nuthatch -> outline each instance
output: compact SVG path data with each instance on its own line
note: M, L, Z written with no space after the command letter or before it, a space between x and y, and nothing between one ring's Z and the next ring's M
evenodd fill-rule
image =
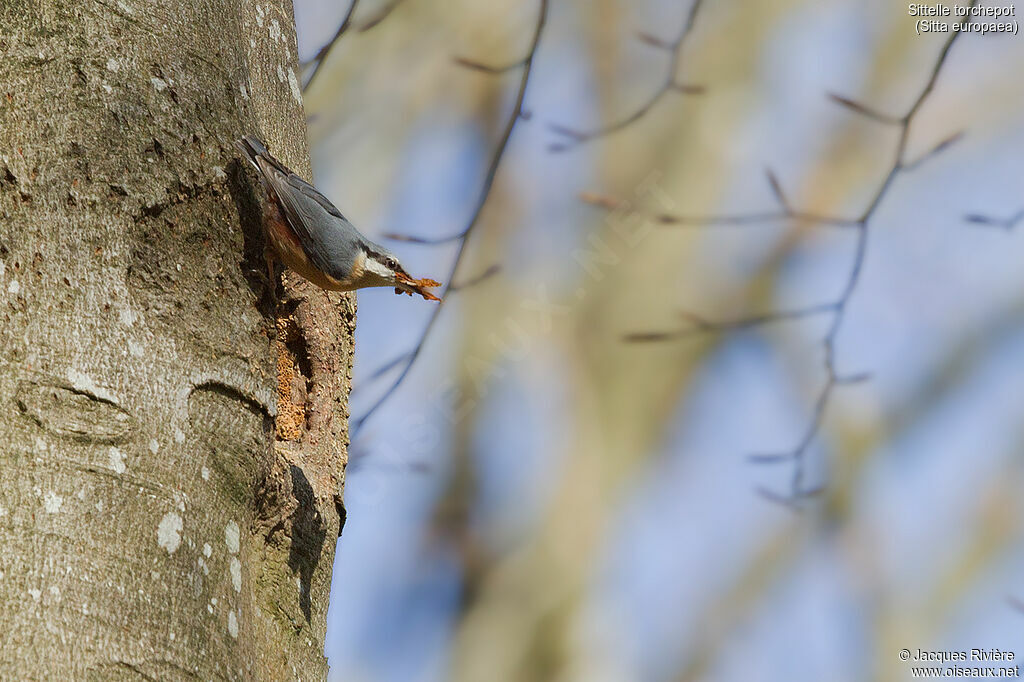
M394 286L396 294L419 294L426 300L441 300L425 288L440 286L439 282L428 279L414 279L403 268L394 254L364 237L326 197L272 156L262 142L251 134L234 143L244 156L257 170L268 197L268 207L264 220L268 242L273 251L267 253L268 268L272 268L272 255L311 282L324 289L338 291L350 291L366 287Z

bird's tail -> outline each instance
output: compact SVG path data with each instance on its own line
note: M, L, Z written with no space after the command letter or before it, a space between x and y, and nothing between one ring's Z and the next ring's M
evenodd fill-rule
M235 146L250 163L259 171L258 157L265 155L269 156L269 152L263 143L256 137L252 135L247 135L242 138L233 142Z
M249 162L264 176L267 172L266 165L285 176L290 175L292 171L270 154L267 148L261 140L253 135L247 135L234 142L236 147Z

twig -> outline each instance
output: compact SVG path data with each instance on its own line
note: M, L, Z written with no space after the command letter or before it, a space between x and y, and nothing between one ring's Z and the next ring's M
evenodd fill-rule
M358 29L359 32L365 32L374 28L386 19L404 0L392 0L387 4L381 10Z
M490 65L466 58L460 57L456 57L452 60L458 65L473 70L480 71L488 74L497 75L522 67L524 64L524 60L520 60L507 64L499 66Z
M623 339L630 342L661 342L679 339L700 334L731 332L797 320L829 313L835 313L839 302L831 302L788 311L779 311L727 321L710 321L691 313L683 312L682 316L691 324L688 328L672 331L638 333L626 335Z
M961 33L954 30L943 48L923 88L906 113L893 122L900 130L892 165L880 184L876 193L858 220L854 254L846 283L837 301L830 326L823 340L826 380L815 403L810 424L792 452L793 470L790 482L789 497L795 501L807 498L813 491L808 489L805 482L807 453L811 444L821 429L825 411L837 387L860 379L862 377L844 377L837 372L835 365L835 341L844 322L847 308L861 276L869 238L869 222L900 172L915 168L917 164L906 163L905 156L910 128L914 118L933 89L954 42ZM978 0L971 0L967 5L972 8ZM871 111L866 107L859 107L863 111ZM935 154L928 154L925 158L931 158Z
M385 233L383 237L390 240L406 242L420 245L431 246L442 245L458 241L464 238L465 234L465 229L452 234L440 237L426 237L415 235L396 233Z
M448 288L449 293L466 289L477 285L487 280L501 272L501 265L493 264L486 269L481 273L462 282L458 283L452 282Z
M409 360L410 354L406 352L397 356L379 367L373 372L369 378L370 382L382 376L394 368Z
M912 121L933 89L952 46L961 32L953 31L940 53L923 88L906 113L898 117L886 115L846 97L829 93L829 98L857 114L881 123L899 127L899 135L890 167L862 214L854 220L828 219L815 215L816 222L849 226L855 229L854 253L844 286L840 294L833 302L796 310L764 314L729 322L712 323L690 316L691 327L677 332L658 332L630 335L629 341L663 341L677 339L696 333L726 331L795 320L819 314L832 316L822 341L824 356L825 381L814 402L810 421L796 445L791 449L776 453L751 455L750 460L762 464L789 462L793 468L788 492L782 493L758 489L765 498L792 508L821 491L821 486L807 486L807 453L822 427L825 412L836 388L867 379L867 374L843 375L836 368L836 339L846 317L847 308L860 280L868 244L870 221L898 175L916 169L921 163L946 149L960 137L959 133L948 138L915 161L906 160L906 150ZM762 219L796 218L799 212L790 209L778 180L769 171L769 183L783 210L777 214L761 214ZM743 224L756 221L754 216L735 216L717 220L718 224ZM983 216L969 216L967 220L980 224L994 223ZM1024 210L1020 217L1014 216L1010 225L1024 218ZM672 222L691 222L675 217ZM978 0L971 0L967 5L972 8Z
M941 141L914 161L903 163L903 170L908 171L914 170L935 156L943 152L964 137L964 131L959 131L949 136Z
M766 168L766 176L773 194L783 211L788 214L792 214L792 209L788 201L785 196L781 186L775 174L770 168Z
M466 226L458 235L459 246L447 278L448 285L445 294L455 293L452 283L462 261L468 241L479 222L484 207L490 195L497 173L515 127L522 116L525 97L543 30L547 19L549 0L540 0L535 30L526 56L522 61L522 70L515 103L488 166L478 198ZM352 421L351 432L355 435L402 384L419 356L444 306L443 302L435 307L417 344L403 359L405 364L398 376L372 406L362 416Z
M660 212L653 212L642 209L632 209L636 212L647 215L652 221L668 226L691 227L738 227L768 223L778 221L789 221L815 223L825 226L850 228L858 226L859 221L855 219L821 215L784 206L778 210L753 212L746 214L704 216L684 215ZM590 192L584 192L579 195L579 199L586 203L610 210L618 210L627 207L626 201Z
M347 31L351 25L359 0L352 0L349 8L334 36L324 45L320 49L309 63L315 63L313 70L303 86L303 93L307 90L312 82L318 74L326 61L328 56L340 39Z
M881 113L862 104L835 93L829 92L826 96L838 104L866 117L885 124L897 125L901 122L898 118Z
M994 227L1008 231L1012 231L1024 218L1024 208L1016 213L1006 218L999 218L982 214L969 214L964 216L964 220L969 223L979 226Z
M678 82L679 72L679 58L682 46L693 27L703 0L694 0L686 17L683 26L673 41L666 42L647 33L639 33L640 40L646 44L665 50L670 54L666 76L659 88L635 111L622 119L608 125L588 131L584 131L554 123L549 124L549 129L564 138L562 141L550 144L548 150L554 152L562 152L591 141L618 132L645 117L667 93L672 92L683 94L700 94L704 92L703 86L686 84Z

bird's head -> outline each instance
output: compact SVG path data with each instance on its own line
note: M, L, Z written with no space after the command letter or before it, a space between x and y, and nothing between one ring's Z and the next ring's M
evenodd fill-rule
M405 293L411 295L418 294L427 300L441 300L426 288L440 286L440 282L429 279L416 279L409 275L395 255L384 249L375 245L364 245L363 249L365 256L363 260L363 279L366 283L361 286L387 286L394 287L396 294Z

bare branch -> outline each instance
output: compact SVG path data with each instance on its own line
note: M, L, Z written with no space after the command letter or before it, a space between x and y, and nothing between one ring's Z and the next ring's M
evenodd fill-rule
M747 214L700 216L650 212L643 209L632 209L633 212L644 214L654 221L667 226L698 227L703 228L719 226L723 227L757 225L778 221L791 221L813 223L825 226L855 228L860 224L860 220L830 216L826 216L805 211L783 208L783 210L755 212ZM616 198L589 192L583 192L579 194L580 201L609 210L624 210L630 208L626 202Z
M845 386L858 384L868 382L873 378L873 374L870 372L862 372L854 374L841 376L836 376L836 384Z
M461 291L475 286L482 283L501 272L501 266L497 264L493 264L483 271L483 272L460 283L452 283L449 287L449 292Z
M778 505L792 512L796 513L800 513L800 508L797 502L790 497L781 495L764 487L759 486L754 490L765 500Z
M670 52L674 50L673 43L645 31L637 31L637 37L641 43L660 49L662 49Z
M429 246L442 245L458 241L465 237L465 230L450 235L436 238L413 235L409 235L398 233L386 233L382 236L387 239Z
M313 63L312 71L302 88L305 93L322 68L332 50L352 25L354 16L359 0L352 0L349 8L334 36L307 62L302 66L307 67ZM405 0L392 0L365 23L357 29L360 33L368 31L378 25L400 5Z
M357 30L361 33L368 31L374 28L386 19L404 0L393 0L383 7L377 14L372 17Z
M898 125L902 122L899 118L884 114L877 111L846 97L830 92L826 96L833 101L847 108L856 113L885 124Z
M679 339L700 334L731 332L788 322L829 313L835 313L840 302L830 302L787 311L779 311L726 321L709 321L697 315L685 311L679 314L690 324L687 328L673 331L640 333L627 335L624 340L631 342L659 342Z
M822 341L825 381L815 398L809 423L795 446L790 450L778 453L752 455L750 461L763 464L791 461L793 469L788 492L780 493L759 488L759 494L788 508L798 508L800 503L821 491L821 487L808 488L806 480L807 453L822 427L825 412L837 387L863 381L870 377L866 374L840 375L835 366L836 339L845 320L846 312L860 279L868 243L870 220L900 173L911 171L951 146L961 137L960 133L948 137L916 161L904 161L911 126L916 115L933 89L950 51L960 32L954 30L943 47L922 89L906 113L898 118L885 115L845 97L829 93L830 99L858 113L883 123L899 126L899 135L890 166L861 215L855 220L832 221L814 215L818 222L852 226L855 231L854 250L844 286L838 298L833 302L807 308L759 315L723 323L711 323L687 314L691 326L683 330L634 334L626 338L631 341L672 341L695 334L738 330L761 325L790 321L819 314L832 316ZM781 213L744 216L730 216L707 220L704 224L743 224L780 218L795 219L799 213L790 208L778 181L769 169L768 180L774 194L782 207ZM968 216L967 220L976 224L1012 226L1024 218L1024 210L1004 223L982 216ZM615 200L584 194L592 203L608 208L617 208ZM680 224L701 224L692 218L684 220L677 216L661 216L665 221ZM971 0L968 6L973 7L978 0Z
M791 214L792 212L789 202L787 200L779 182L775 174L770 168L766 168L766 176L772 191L780 206L787 214Z
M380 366L373 372L369 378L370 381L377 379L409 359L410 354L407 352L397 356L390 361Z
M488 65L471 59L460 57L454 57L453 61L457 64L466 68L490 74L501 74L522 67L525 61L521 60L501 66Z
M696 95L704 92L704 86L679 83L679 58L682 46L693 27L703 0L694 0L687 14L682 27L674 40L667 42L644 31L638 35L641 42L666 51L670 54L668 69L664 80L658 89L632 113L620 120L605 126L589 131L584 131L558 124L549 124L549 129L565 139L548 145L548 150L554 152L563 152L590 141L613 134L627 127L646 116L668 92L674 92L686 95Z
M964 220L969 223L979 226L993 227L1011 231L1024 219L1024 208L1016 213L1006 218L999 218L982 214L969 214L964 216Z
M903 164L903 170L908 171L914 170L923 164L946 150L960 140L965 135L964 131L959 131L947 137L941 141L914 161Z
M334 36L321 48L309 63L315 63L313 70L303 86L303 93L307 90L312 82L318 74L325 62L331 51L341 38L347 31L351 25L354 14L360 0L352 0L349 8Z
M793 450L794 462L789 494L794 501L806 497L806 463L808 449L822 427L824 413L832 397L835 388L849 382L849 378L842 378L835 368L835 341L845 320L846 310L860 280L869 237L869 221L887 194L896 176L906 169L903 162L911 125L917 113L933 89L950 51L961 32L954 30L943 47L930 73L925 85L906 113L898 119L900 131L891 167L879 185L875 195L859 219L860 225L856 232L856 244L846 283L837 302L837 306L829 328L823 340L826 380L815 402L811 422L804 435ZM972 8L978 0L971 0L967 5Z
M452 284L466 251L467 244L474 230L479 224L483 209L489 199L496 176L514 130L519 120L524 117L524 101L549 10L549 0L540 0L534 33L526 56L522 61L522 70L514 106L508 117L503 132L491 157L478 198L466 226L458 235L458 249L447 278L448 286L444 293L455 293ZM403 383L420 354L444 307L444 299L433 311L417 343L404 359L404 365L398 376L376 402L362 416L352 421L351 432L355 435ZM448 298L442 294L442 299Z
M774 464L789 461L793 459L793 455L792 452L785 452L783 453L757 453L747 455L747 460L752 463L757 464Z
M704 94L707 90L706 86L693 84L674 83L669 86L669 89L685 95L697 95Z

